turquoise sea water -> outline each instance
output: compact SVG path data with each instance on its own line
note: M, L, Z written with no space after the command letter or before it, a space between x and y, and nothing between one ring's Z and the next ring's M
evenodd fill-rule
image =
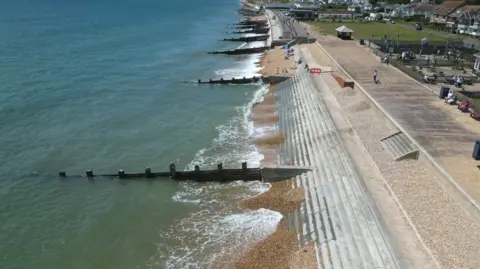
M265 191L267 187L259 183L203 184L156 181L120 182L116 180L100 179L90 182L81 178L60 179L55 175L61 170L73 175L92 169L97 173L110 173L120 169L138 172L149 166L155 171L166 170L170 162L175 162L180 170L198 164L203 168L215 167L218 162L223 162L225 167L238 167L243 160L255 167L262 157L249 142L251 137L258 134L247 118L252 102L258 101L265 87L261 85L229 86L194 85L193 81L221 76L241 77L255 74L258 55L235 57L204 54L208 51L233 48L242 44L217 41L226 37L226 26L240 19L234 12L240 5L236 0L182 0L169 2L154 0L87 1L59 0L3 0L0 16L0 269L60 268L208 268L220 259L225 260L271 232L280 217L278 213L266 210L243 212L236 207L238 201Z

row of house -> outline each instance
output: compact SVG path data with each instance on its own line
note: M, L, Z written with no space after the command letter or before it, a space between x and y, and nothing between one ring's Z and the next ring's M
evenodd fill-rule
M462 34L466 34L474 36L480 36L479 25L480 27L480 5L467 5L465 1L445 1L445 2L437 6L433 9L430 21L436 23L442 24L456 32Z
M383 12L384 17L411 18L415 19L417 21L428 23L435 23L443 25L448 28L451 28L453 32L475 36L480 36L480 5L467 5L466 1L460 0L453 1L446 1L439 5L430 4L426 1L419 3L413 3L401 5L378 2L376 7L372 8L369 4L363 6L360 10L365 11L383 9L384 13ZM354 9L352 5L349 10L358 12L358 7Z

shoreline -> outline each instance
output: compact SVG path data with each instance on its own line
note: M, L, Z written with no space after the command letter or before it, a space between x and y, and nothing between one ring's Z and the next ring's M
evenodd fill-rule
M255 210L263 208L281 213L283 217L272 234L250 247L233 261L233 268L272 268L299 269L318 268L313 244L308 244L300 248L296 231L288 228L288 214L294 212L305 200L305 192L303 188L293 188L294 184L291 179L279 182L273 183L268 191L259 195L245 200L240 203L240 208L247 210ZM269 131L252 139L252 143L264 157L260 163L260 167L274 167L279 165L277 155L279 146L284 143L286 136L277 129L276 125L278 121L275 91L275 85L270 84L267 92L262 96L263 100L252 105L251 118L255 128L267 127ZM293 76L297 70L290 68L294 65L293 56L289 60L284 59L284 51L280 48L275 48L265 52L257 64L262 68L259 72L262 76L279 75L276 70L286 68L288 72L281 75Z

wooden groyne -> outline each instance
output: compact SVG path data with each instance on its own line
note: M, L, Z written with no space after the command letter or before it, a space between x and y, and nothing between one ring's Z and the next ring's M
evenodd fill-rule
M193 171L177 171L175 164L169 164L169 172L154 172L149 168L145 168L144 172L138 173L126 173L123 169L114 174L105 174L97 175L91 170L86 171L84 175L72 176L68 175L64 172L59 172L59 177L64 178L85 178L92 180L102 177L107 178L116 178L122 180L155 179L165 179L169 178L173 180L184 181L189 180L201 182L213 182L248 181L255 181L274 182L290 178L311 170L307 168L296 168L292 167L282 168L248 168L246 162L243 162L240 169L224 169L222 163L218 164L216 170L201 170L197 164Z
M264 47L248 48L242 49L228 50L224 51L220 51L206 52L209 54L218 54L237 55L246 54L261 53L271 48L268 46L262 46Z
M262 25L266 25L268 24L267 20L264 20L260 21L241 21L234 24L238 26L239 25L243 26L247 25L250 26L255 25L253 26Z
M213 80L211 79L202 81L200 78L198 81L199 84L247 84L261 82L266 82L266 80L263 76L259 77L254 76L250 78L242 77L244 78L238 78L226 79L222 78L217 80Z
M260 28L264 26L247 25L237 25L235 26L228 27L226 28L233 29L249 29Z
M264 41L268 39L269 35L261 35L257 36L242 37L232 38L224 38L223 41L228 41L245 42L263 41Z
M237 13L242 15L245 16L257 16L261 14L261 12L257 10L250 9L244 8L240 8L242 9L237 10Z
M234 31L230 33L232 34L265 34L269 32L270 28L260 28L248 29L247 27L247 30L238 31ZM228 32L227 33L228 35Z

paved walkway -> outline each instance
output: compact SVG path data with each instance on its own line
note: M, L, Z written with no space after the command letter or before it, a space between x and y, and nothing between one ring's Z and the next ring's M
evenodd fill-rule
M369 158L359 156L355 159L355 150L349 149L350 153L363 176L365 182L374 199L391 234L396 242L396 246L402 255L403 268L480 268L479 252L478 243L480 239L479 225L453 198L450 191L441 184L445 179L430 163L422 154L418 160L406 160L398 162L393 160L388 152L379 144L380 139L393 133L398 130L385 115L372 104L366 95L358 89L339 88L328 74L324 74L315 77L317 80L323 78L335 100L330 103L329 98L325 98L327 104L338 102L338 107L331 109L339 117L346 116L353 132L348 132L348 128L340 126L346 142L350 141L348 133L353 133L360 138L364 150L368 152ZM327 66L333 62L317 44L304 45L317 62ZM396 215L394 206L388 204L392 198L399 207L406 223ZM374 174L368 174L375 170L381 173L380 179ZM368 165L368 158L375 163L374 167ZM383 192L383 188L388 189L388 196ZM357 55L362 55L356 50ZM447 107L441 104L441 108Z
M476 201L480 203L480 173L477 167L480 163L471 158L473 147L476 139L480 139L480 133L473 132L457 121L450 110L439 107L440 100L432 93L394 67L384 65L379 62L377 58L353 42L329 39L320 42L322 46L394 119L453 177L459 185L463 187ZM372 74L376 68L378 72L379 84L374 84ZM472 119L471 124L479 124ZM470 117L466 113L464 117Z
M270 26L270 35L271 35L269 39L273 40L277 40L281 38L283 34L282 24L275 15L273 11L269 10L266 10L266 14L265 12L266 17L269 22Z

